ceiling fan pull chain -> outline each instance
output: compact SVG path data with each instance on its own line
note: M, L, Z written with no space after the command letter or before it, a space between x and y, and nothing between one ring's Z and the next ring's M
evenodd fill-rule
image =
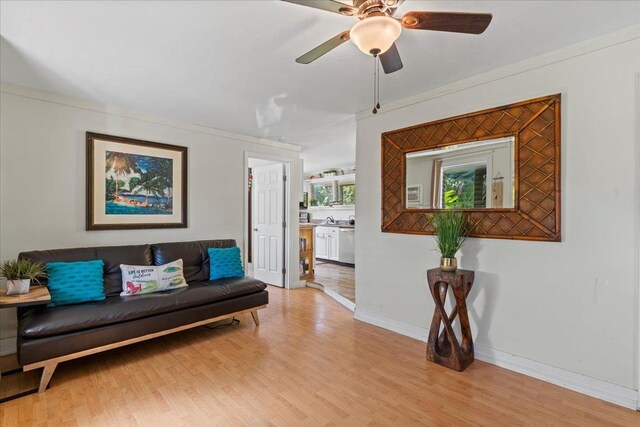
M377 110L376 106L377 100L377 86L376 81L377 81L376 77L377 73L377 59L378 61L377 55L373 55L373 66L374 64L373 71L373 101L374 107L372 111L373 114L377 114Z
M380 109L381 108L379 100L380 100L380 82L379 84L380 78L380 58L378 55L377 57L376 66L377 64L376 73L376 95L377 93L376 100L376 109Z
M371 111L374 115L378 113L378 109L376 108L376 104L378 97L376 93L376 61L378 60L378 56L377 55L373 55L373 110Z

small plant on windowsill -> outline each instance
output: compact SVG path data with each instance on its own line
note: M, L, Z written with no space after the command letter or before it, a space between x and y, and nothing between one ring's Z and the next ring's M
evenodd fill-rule
M457 268L457 260L455 256L462 246L465 240L469 230L468 222L467 218L462 211L450 210L445 210L434 213L430 221L434 227L436 236L436 242L441 255L440 268L443 271L455 271Z
M46 268L40 263L31 261L27 259L19 259L17 260L7 260L0 264L0 277L5 277L7 280L7 295L20 294L28 293L32 281L39 283L38 279L46 277Z

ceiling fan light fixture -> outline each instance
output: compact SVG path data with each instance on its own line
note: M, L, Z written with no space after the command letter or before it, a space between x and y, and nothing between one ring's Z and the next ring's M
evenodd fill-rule
M402 29L402 25L396 20L388 16L373 16L362 20L356 23L350 30L350 40L364 53L369 55L385 53L391 47L400 36Z

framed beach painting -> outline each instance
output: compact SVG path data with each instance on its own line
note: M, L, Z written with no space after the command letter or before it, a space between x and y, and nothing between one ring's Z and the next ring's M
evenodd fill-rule
M147 229L152 228L187 228L187 148L173 145L87 132L86 137L87 159L87 230Z

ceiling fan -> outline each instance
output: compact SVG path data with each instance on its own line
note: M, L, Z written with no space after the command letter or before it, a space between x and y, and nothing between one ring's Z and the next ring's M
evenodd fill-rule
M350 39L363 53L379 58L383 70L387 74L400 70L403 66L395 41L399 38L402 29L415 30L413 29L475 34L483 33L491 21L493 15L486 13L474 13L413 11L406 13L400 20L392 17L404 0L353 0L352 5L332 0L282 0L287 2L328 11L348 16L356 17L359 21L354 24L351 29L343 32L330 39L296 59L298 63L307 65Z

